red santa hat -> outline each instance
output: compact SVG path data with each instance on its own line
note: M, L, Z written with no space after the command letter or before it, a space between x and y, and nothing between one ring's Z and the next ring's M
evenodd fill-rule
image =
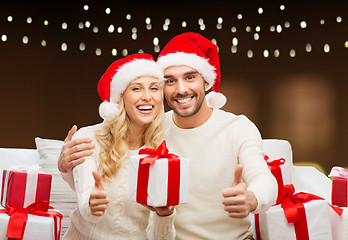
M99 105L99 113L101 117L105 120L110 120L116 116L119 112L119 108L118 104L121 96L128 86L132 81L139 77L146 76L157 77L162 84L164 80L163 77L163 71L161 71L151 54L143 53L137 53L128 56L124 58L118 60L114 62L108 67L106 71L99 80L97 89L100 97L103 102Z
M168 42L161 52L158 57L157 62L162 70L166 69L168 67L176 65L183 65L188 66L198 71L209 85L208 89L212 86L212 91L206 95L207 105L214 108L221 108L226 102L226 97L221 93L219 93L219 89L221 78L219 59L218 51L217 47L214 43L198 33L190 32L186 32L178 35Z

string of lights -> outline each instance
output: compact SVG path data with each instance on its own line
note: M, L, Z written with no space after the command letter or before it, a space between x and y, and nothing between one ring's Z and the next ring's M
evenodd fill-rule
M9 33L15 22L17 29L27 29L29 25L36 23L36 28L40 28L40 39L24 32L20 37L21 43L25 45L35 44L39 43L43 48L51 45L63 52L68 52L76 48L71 39L71 34L64 35L64 32L75 32L79 37L73 41L82 40L77 43L79 52L93 52L96 56L107 55L116 56L120 55L125 56L135 51L144 52L144 48L129 49L128 45L132 42L140 43L139 47L146 44L139 38L139 34L145 34L151 36L153 53L159 53L166 42L160 40L161 33L168 32L173 28L183 31L187 29L193 30L203 34L209 27L212 32L211 26L215 26L216 35L223 31L225 36L222 42L229 38L228 46L230 54L240 54L248 58L253 58L260 55L264 58L277 58L284 56L296 57L298 52L309 53L314 51L325 53L332 51L332 44L339 45L334 47L341 50L348 49L348 36L334 41L327 40L318 44L309 41L303 42L301 48L297 48L290 40L285 48L281 48L283 36L296 28L297 36L305 34L326 34L325 26L330 22L331 28L333 21L336 25L335 28L340 28L343 32L348 28L343 15L337 14L328 18L311 19L306 20L306 16L299 15L281 23L270 23L269 19L275 14L285 16L289 15L287 4L274 4L273 8L277 6L277 13L274 9L270 10L266 7L258 7L254 9L250 9L256 17L248 18L248 12L241 12L228 16L217 16L212 24L211 18L200 17L196 20L181 20L179 16L174 22L170 17L165 17L160 24L154 22L149 15L140 21L133 21L135 13L126 12L121 14L124 21L118 23L112 18L107 18L115 11L119 15L120 9L105 6L103 15L97 15L103 17L99 21L68 19L64 20L53 19L54 16L48 16L44 18L28 11L23 20L23 10L19 14L15 11L5 17L3 14L0 24L4 27L0 29L1 41L3 45L10 41L18 41ZM84 18L94 15L97 9L87 4L80 4L73 10L80 13L75 15ZM61 39L51 39L44 34L45 28L55 32L63 31ZM108 35L112 37L113 47L104 42ZM218 36L210 39L221 49ZM93 38L88 35L85 40L81 39L82 31L86 34L93 34ZM125 39L122 43L116 39ZM272 45L266 43L269 39ZM92 38L94 43L89 43ZM273 44L278 42L279 46ZM223 49L225 54L227 49Z

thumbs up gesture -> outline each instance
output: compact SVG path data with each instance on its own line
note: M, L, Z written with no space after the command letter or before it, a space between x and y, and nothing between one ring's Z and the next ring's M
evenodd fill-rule
M231 187L224 189L222 193L223 196L222 203L224 206L224 210L227 212L229 217L236 218L243 218L247 217L250 212L256 209L257 205L257 200L253 192L247 189L247 187L242 178L243 168L241 165L237 165L234 174L234 180Z
M100 175L95 171L92 172L92 173L95 180L95 186L90 195L89 203L90 211L91 209L91 214L95 216L103 216L107 208L107 204L109 203L109 200L103 186Z

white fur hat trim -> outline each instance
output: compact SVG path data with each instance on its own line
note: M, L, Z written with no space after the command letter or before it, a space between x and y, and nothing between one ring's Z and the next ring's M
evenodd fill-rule
M207 59L204 58L192 53L178 52L174 52L176 53L170 53L166 55L160 57L157 61L158 64L162 70L164 70L168 67L172 66L177 65L177 66L184 65L188 66L196 70L202 75L204 79L209 85L211 87L213 86L215 81L216 77L215 67L210 64Z
M128 86L132 81L139 77L146 76L155 77L159 79L160 83L164 82L163 73L158 67L157 63L146 59L137 59L127 63L122 66L118 69L116 74L113 76L110 87L110 100L114 103L118 103L120 98L122 94Z

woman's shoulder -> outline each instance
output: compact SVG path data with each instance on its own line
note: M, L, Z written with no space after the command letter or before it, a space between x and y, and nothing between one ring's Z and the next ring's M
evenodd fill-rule
M101 129L102 127L102 123L97 124L88 126L82 127L79 129L77 131L73 136L73 139L76 138L92 137L93 138L95 136L95 132Z

